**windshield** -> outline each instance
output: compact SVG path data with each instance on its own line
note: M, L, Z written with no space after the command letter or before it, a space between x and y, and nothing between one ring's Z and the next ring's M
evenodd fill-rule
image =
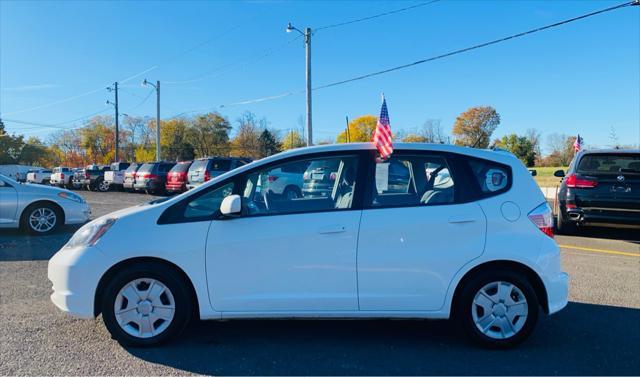
M204 159L206 160L196 160L194 161L189 169L190 171L194 171L203 170L206 166L208 162L208 160Z
M607 173L611 174L628 173L636 173L640 174L640 154L592 154L590 155L585 155L580 161L577 170L578 173L591 174L600 174Z
M130 165L125 171L127 173L135 172L137 170L138 166L138 165L134 163L135 164Z
M143 164L138 171L139 172L149 172L153 171L154 165L155 164Z
M6 182L13 184L19 184L18 182L11 178L1 173L0 174L0 178L4 180Z
M169 171L172 172L186 172L190 169L188 168L192 165L189 163L178 163Z

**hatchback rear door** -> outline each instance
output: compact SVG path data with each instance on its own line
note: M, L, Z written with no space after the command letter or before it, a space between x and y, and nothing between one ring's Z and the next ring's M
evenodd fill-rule
M427 311L440 309L444 303L449 283L457 271L469 261L481 255L484 249L486 220L483 212L477 202L463 202L459 193L465 185L465 177L455 173L453 160L443 155L421 153L395 153L390 161L376 164L375 171L371 172L368 187L372 187L371 194L365 200L360 229L358 245L358 281L360 310L381 311L401 310L406 311Z
M640 212L640 154L630 153L594 153L584 155L580 160L576 169L577 176L593 183L590 187L578 187L574 189L576 205L584 210L600 212L606 214L620 216L637 216Z

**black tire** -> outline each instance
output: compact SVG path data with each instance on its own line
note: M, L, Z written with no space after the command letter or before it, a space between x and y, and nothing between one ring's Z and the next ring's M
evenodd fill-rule
M183 277L175 270L162 264L154 263L140 263L125 268L115 273L103 290L100 300L103 320L113 339L126 346L143 347L155 346L167 341L181 333L187 325L193 315L193 298ZM118 323L115 312L115 305L117 296L121 289L134 280L144 278L157 280L169 289L175 301L175 314L168 327L155 336L144 338L133 336L125 331Z
M21 216L20 222L21 228L31 235L44 235L49 234L53 232L60 227L60 226L64 221L62 212L59 207L53 204L45 202L39 203L34 203L28 206L23 212ZM29 220L32 214L41 209L52 211L55 215L55 222L52 228L45 231L39 231L33 228L30 223Z
M286 187L282 194L283 198L287 199L294 198L301 198L302 194L299 188L295 186L290 186Z
M470 338L477 343L485 347L501 349L509 348L518 345L528 337L532 332L537 322L540 308L538 299L534 290L524 274L515 271L497 270L487 270L479 273L467 280L459 293L454 309L454 314L457 321L459 321L465 331ZM484 287L494 282L507 282L513 285L519 289L525 297L528 309L524 324L520 330L513 335L504 339L497 339L484 334L476 325L474 321L472 311L478 310L473 301L477 293Z
M95 187L96 191L103 192L107 192L111 190L111 185L110 185L102 179L98 179L96 182Z
M560 211L559 209L556 218L556 229L558 234L568 235L572 235L578 233L578 225L574 222L564 220L561 209Z

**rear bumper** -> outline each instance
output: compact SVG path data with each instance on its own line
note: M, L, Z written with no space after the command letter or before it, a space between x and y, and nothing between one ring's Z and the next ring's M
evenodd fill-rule
M549 314L553 314L565 308L568 303L569 275L562 271L561 273L547 279L546 284L548 299L548 304Z
M125 181L123 184L123 186L124 188L133 189L135 184L135 182L133 181Z
M584 225L617 226L621 226L640 227L640 211L599 208L575 208L567 209L566 207L562 209L563 213L563 218L565 221L569 221Z
M150 181L146 182L139 182L135 181L137 182L133 185L136 190L154 190L163 189L165 185L161 182Z
M187 190L187 187L185 183L167 183L165 186L166 190L170 192L182 192Z

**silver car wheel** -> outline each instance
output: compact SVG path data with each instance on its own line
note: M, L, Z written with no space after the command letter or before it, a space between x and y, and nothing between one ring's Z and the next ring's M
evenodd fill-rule
M55 227L57 221L57 217L56 212L49 208L44 207L42 208L38 208L31 212L29 219L29 226L35 231L41 233L47 232L51 230Z
M158 335L167 329L171 323L175 315L175 300L170 290L163 284L157 280L150 278L142 278L130 282L123 287L117 295L114 305L114 311L117 322L122 329L129 335L139 338L149 338Z
M488 284L481 288L475 295L471 309L473 320L478 330L488 337L495 339L506 339L514 336L523 328L527 320L528 310L528 305L524 294L519 288L511 283L503 281L497 281Z
M99 184L99 188L98 186L99 191L104 192L108 191L109 189L109 183L103 180Z

